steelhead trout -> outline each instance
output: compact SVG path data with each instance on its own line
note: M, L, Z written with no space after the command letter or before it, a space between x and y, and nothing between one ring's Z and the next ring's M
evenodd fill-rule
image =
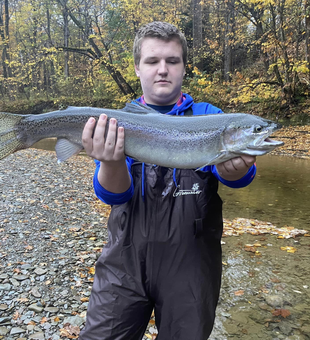
M221 114L213 114L194 116L176 116L161 114L145 105L134 103L128 103L124 109L119 110L85 107L70 107L65 110L56 111L37 115L21 115L6 113L0 113L0 160L19 150L28 148L41 139L55 137L57 141L55 149L59 161L64 161L83 150L82 132L87 120L91 117L98 119L101 114L106 114L109 118L116 118L119 126L125 127L125 154L139 161L174 168L188 168L192 169L219 163L244 154L257 156L265 154L277 147L283 145L283 142L273 140L268 137L281 126L276 123L253 115L241 113Z

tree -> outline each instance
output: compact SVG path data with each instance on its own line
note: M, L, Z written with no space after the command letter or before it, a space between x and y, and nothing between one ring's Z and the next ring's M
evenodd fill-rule
M4 0L4 2L0 0L0 36L2 40L2 61L3 77L6 78L12 76L10 67L9 65L10 61L9 50L9 18L10 20L9 11L9 4L8 0Z

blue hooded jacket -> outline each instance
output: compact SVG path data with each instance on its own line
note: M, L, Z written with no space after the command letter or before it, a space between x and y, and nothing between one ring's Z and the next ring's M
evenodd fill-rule
M93 180L94 190L97 197L102 201L107 204L112 205L117 205L125 203L130 200L133 195L134 189L133 181L131 177L131 185L129 189L123 193L117 194L108 191L101 186L98 180L98 173L100 166L100 162L97 160L95 160L96 168ZM201 115L210 114L223 113L223 111L216 107L208 103L203 102L199 103L194 103L193 98L187 94L182 95L186 97L181 106L175 105L170 112L165 113L171 115L184 115L184 113L188 108L192 107L192 115ZM228 181L220 177L218 173L215 165L206 166L197 171L211 171L216 178L222 183L227 186L233 188L241 188L246 186L251 183L255 176L256 172L256 166L254 165L251 167L246 175L240 179L236 181ZM136 161L133 159L127 156L126 161L130 176L131 176L131 165ZM140 101L141 97L137 100Z

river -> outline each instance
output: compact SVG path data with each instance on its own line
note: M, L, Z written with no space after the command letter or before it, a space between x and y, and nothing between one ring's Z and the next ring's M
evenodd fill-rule
M291 157L266 155L261 157L257 157L257 174L250 186L240 189L231 189L221 185L219 191L224 203L224 216L229 219L236 217L253 218L270 222L281 227L288 226L310 230L310 211L309 207L310 197L310 160Z

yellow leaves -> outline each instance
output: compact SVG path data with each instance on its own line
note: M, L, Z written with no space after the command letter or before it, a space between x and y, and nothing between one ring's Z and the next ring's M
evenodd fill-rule
M95 267L90 267L88 271L89 274L94 275L95 273Z
M240 296L244 295L244 290L237 290L239 291L235 291L234 294L236 296Z
M306 230L297 229L290 227L279 228L269 222L267 222L251 219L237 218L231 221L224 219L224 227L223 236L237 236L241 235L245 233L255 235L269 234L274 235L281 236L286 239L290 238L294 238L297 236L308 234ZM258 243L252 245L250 246L258 247L262 246Z
M199 75L197 76L201 75L201 73L197 67L195 66L192 72L196 75Z
M305 74L309 73L308 62L304 61L300 61L302 62L297 62L293 67L293 71L298 72L296 73L301 73Z
M281 250L286 251L289 253L294 253L298 250L297 249L291 246L286 246L284 247L280 247Z
M246 244L244 250L250 252L254 253L256 256L260 256L261 254L257 249L257 247L261 247L261 244Z

